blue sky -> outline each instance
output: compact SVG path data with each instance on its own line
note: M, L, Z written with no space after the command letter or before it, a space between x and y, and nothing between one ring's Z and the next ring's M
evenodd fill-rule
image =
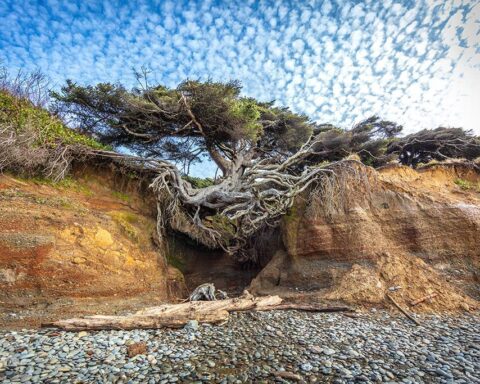
M374 114L403 123L407 132L440 126L462 126L480 133L479 115L480 99L480 0L380 1L376 0L358 1L321 0L315 1L113 1L37 1L3 0L0 5L0 58L10 70L39 68L52 78L58 87L67 77L84 84L106 81L134 84L131 68L145 65L152 69L158 82L173 86L185 78L222 80L238 79L242 81L245 94L264 100L276 101L321 122L331 122L347 128L356 121Z

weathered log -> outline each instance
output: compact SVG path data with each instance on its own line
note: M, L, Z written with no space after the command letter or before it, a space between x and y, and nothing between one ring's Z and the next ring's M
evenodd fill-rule
M178 304L166 304L161 306L148 308L127 316L110 316L98 315L57 321L43 326L52 326L71 331L88 330L115 329L154 329L167 327L176 328L184 326L188 321L193 320L206 323L219 323L227 321L229 316L229 312L235 311L254 310L262 310L265 308L275 306L281 303L282 299L277 296L254 297L247 293L243 296L238 298L213 301L208 301L190 302Z
M439 295L437 293L433 293L428 295L427 295L420 298L412 301L410 304L411 306L415 306L425 301L435 297Z
M221 310L210 313L198 314L194 316L186 317L172 316L168 315L148 316L131 315L121 316L90 316L83 318L74 318L65 320L61 320L51 323L41 325L48 327L56 327L70 331L93 330L121 330L144 329L175 328L179 328L183 326L190 320L195 320L206 323L219 323L228 320L229 313L225 310Z
M240 297L236 298L212 301L201 301L189 302L178 304L168 304L147 308L139 311L134 315L147 316L168 315L179 316L183 314L196 314L211 313L215 311L224 310L230 312L248 310L252 309L259 310L279 305L283 300L278 296L273 296L255 297L247 292L247 293Z
M388 294L385 295L389 298L389 299L395 306L401 312L410 320L418 326L420 325L420 323L404 309Z
M282 303L282 299L278 296L255 297L245 291L244 295L238 298L212 301L198 301L175 304L166 304L159 306L147 308L130 315L122 316L113 316L97 315L57 321L43 326L52 326L72 331L111 329L154 329L167 327L172 328L178 328L183 326L190 320L207 323L221 323L227 321L229 317L229 312L246 311L288 310L290 309L315 312L328 312L353 311L348 307L330 307L314 304Z

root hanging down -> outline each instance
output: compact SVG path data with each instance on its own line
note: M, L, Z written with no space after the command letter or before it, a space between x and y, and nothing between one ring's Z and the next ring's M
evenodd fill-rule
M336 170L341 167L353 169L352 164L358 161L349 160L321 165L305 165L305 159L314 152L315 139L311 139L295 154L280 161L276 159L262 159L255 163L249 158L238 155L231 173L213 185L203 188L194 188L181 174L175 166L165 161L141 158L104 151L96 151L96 155L113 158L130 166L142 167L153 172L154 176L150 186L157 196L158 204L157 230L159 239L163 237L165 228L175 226L179 220L187 221L191 228L190 236L212 248L222 248L241 262L253 261L254 254L250 253L248 249L249 240L257 233L270 227L277 227L281 218L293 204L295 198L309 188L328 188L327 183L338 183ZM321 195L328 199L336 199L335 193Z
M67 176L71 168L71 165L74 160L78 161L92 154L92 150L86 146L80 145L60 143L46 143L41 140L40 133L32 128L21 130L16 130L14 126L8 125L0 125L0 172L7 171L26 176L39 176L50 179L55 182L62 180Z
M213 301L219 299L221 300L229 298L228 297L227 293L221 290L215 288L214 283L206 283L199 286L191 293L189 297L189 301Z
M326 183L336 183L336 168L341 167L351 167L352 160L324 165L304 166L304 158L311 155L314 142L309 141L297 153L281 162L265 159L249 167L238 167L237 171L213 185L202 189L194 189L173 166L162 164L157 170L157 175L150 186L158 193L168 192L168 204L163 203L163 218L168 218L170 222L174 221L176 213L180 208L203 238L207 238L206 242L222 248L242 262L251 261L252 255L248 250L247 245L252 236L268 227L277 227L281 218L293 204L295 198L311 186ZM327 197L335 200L334 194Z

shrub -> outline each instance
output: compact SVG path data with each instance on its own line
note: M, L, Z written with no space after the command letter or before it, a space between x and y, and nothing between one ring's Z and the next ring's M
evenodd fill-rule
M463 190L475 190L478 192L480 192L480 182L475 183L470 181L459 178L454 181L454 183L457 185Z
M36 107L28 100L18 98L5 91L0 90L0 126L4 129L7 127L17 134L26 133L32 130L36 137L35 144L39 146L47 144L53 145L60 143L67 145L84 145L94 149L104 149L105 147L93 139L79 133L67 127L57 118L53 116L46 110L42 108Z
M0 90L0 172L6 170L25 176L38 176L51 178L57 181L63 179L67 174L72 160L86 154L89 149L106 149L100 143L67 127L57 118L44 109L33 105L30 101L15 96L4 90Z

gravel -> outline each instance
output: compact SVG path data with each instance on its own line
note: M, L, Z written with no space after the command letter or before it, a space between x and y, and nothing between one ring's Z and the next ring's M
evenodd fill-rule
M479 316L426 316L418 317L422 325L417 327L404 318L391 316L384 312L376 312L354 319L338 314L305 313L293 311L264 312L232 314L228 323L221 326L213 326L191 322L183 329L80 332L66 332L50 329L11 331L0 331L0 382L5 383L248 383L326 382L337 383L480 383L480 353ZM140 342L147 343L147 354L127 357L127 345Z

